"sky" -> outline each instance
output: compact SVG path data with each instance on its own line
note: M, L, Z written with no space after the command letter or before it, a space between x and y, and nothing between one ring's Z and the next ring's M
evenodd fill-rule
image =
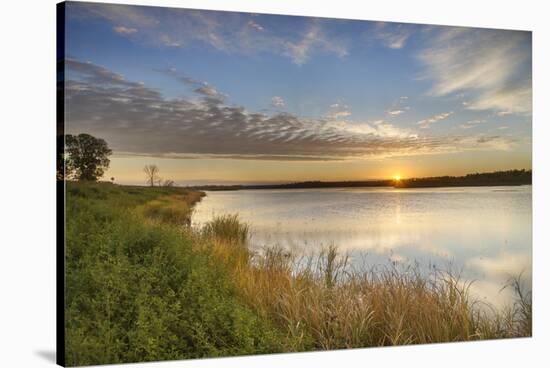
M65 132L72 134L87 133L105 139L113 151L110 167L105 176L123 184L144 184L143 166L156 163L163 178L173 180L179 185L287 182L310 180L352 180L449 175L512 169L531 169L532 131L532 45L530 32L366 21L106 4L69 2L66 6L65 93Z

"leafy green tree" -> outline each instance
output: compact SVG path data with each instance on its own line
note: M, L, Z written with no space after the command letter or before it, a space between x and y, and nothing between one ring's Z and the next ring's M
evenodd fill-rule
M104 175L105 170L109 167L110 161L108 157L112 154L112 150L108 146L105 140L94 137L88 134L80 134L75 136L70 134L65 136L65 173L69 173L68 178L73 178L80 181L95 181Z

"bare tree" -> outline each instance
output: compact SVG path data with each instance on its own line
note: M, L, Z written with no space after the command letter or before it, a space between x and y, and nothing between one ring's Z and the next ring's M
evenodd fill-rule
M165 187L173 187L175 184L176 183L172 180L165 180L162 185Z
M146 175L146 181L151 187L153 186L160 181L159 172L159 167L153 164L151 165L147 165L144 167L144 171Z

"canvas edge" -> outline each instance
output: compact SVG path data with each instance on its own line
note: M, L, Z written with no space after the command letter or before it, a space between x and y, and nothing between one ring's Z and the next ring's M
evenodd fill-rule
M56 365L65 366L65 296L65 186L63 160L59 160L64 151L65 116L64 115L64 90L65 28L65 2L56 3L56 118L56 230ZM63 177L57 177L59 172L63 173Z

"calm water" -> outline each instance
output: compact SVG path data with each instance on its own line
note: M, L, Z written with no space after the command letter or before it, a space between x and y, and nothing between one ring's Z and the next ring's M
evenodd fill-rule
M432 264L445 269L451 264L454 270L461 270L464 280L476 280L471 289L476 296L495 304L510 302L511 294L507 289L500 291L511 276L524 272L526 282L530 282L531 272L532 214L530 186L516 187L493 187L414 189L375 188L359 189L257 190L209 192L196 209L193 219L195 226L211 219L214 215L238 213L240 218L251 226L251 247L276 245L297 248L309 253L329 244L336 244L341 250L349 252L353 259L372 264L383 264L392 261L407 264L416 262L426 270Z

